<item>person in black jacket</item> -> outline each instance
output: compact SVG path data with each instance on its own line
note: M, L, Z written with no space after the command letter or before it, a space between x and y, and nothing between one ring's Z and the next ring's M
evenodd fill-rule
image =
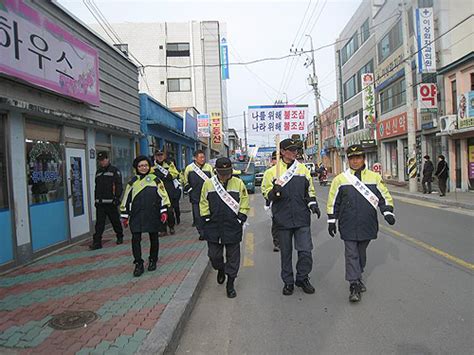
M150 249L148 271L152 271L156 270L159 250L159 241L158 237L159 233L165 230L165 224L168 218L167 213L170 203L169 198L163 183L157 176L152 173L151 166L151 161L145 156L139 156L134 160L133 165L136 171L136 175L128 182L121 204L121 216L125 228L129 226L132 233L132 250L134 258L135 269L133 275L137 277L141 276L144 271L144 262L142 258L141 247L141 233L149 233L150 239Z
M423 167L423 176L422 180L423 192L425 195L426 193L431 194L432 190L432 175L434 170L434 166L431 160L429 155L425 155L424 158L426 160Z
M121 173L118 169L110 164L107 152L98 152L97 157L99 164L95 177L95 196L96 218L95 232L93 236L93 242L89 248L94 250L102 248L102 237L105 227L106 217L108 217L116 234L116 244L123 244L123 231L119 215L118 208L123 190Z
M437 176L440 190L440 197L441 197L445 196L447 187L447 182L449 171L449 167L445 159L444 155L439 155L438 157L439 163L438 161L437 169L435 173L435 176Z

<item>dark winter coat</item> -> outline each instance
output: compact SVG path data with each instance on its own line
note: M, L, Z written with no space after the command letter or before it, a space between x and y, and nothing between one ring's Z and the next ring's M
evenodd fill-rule
M427 179L431 179L434 170L434 166L431 160L427 160L424 164L423 169L423 178Z
M122 177L120 171L115 167L109 164L106 168L98 167L95 177L95 204L109 204L116 203L118 206L123 190L122 181Z
M436 176L440 179L447 179L449 174L449 168L447 162L444 160L440 160L438 163L436 173L435 171L435 176Z

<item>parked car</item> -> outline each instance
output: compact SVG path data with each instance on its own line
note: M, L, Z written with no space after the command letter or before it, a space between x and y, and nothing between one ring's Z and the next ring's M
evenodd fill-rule
M307 167L310 172L311 176L313 176L313 177L317 175L316 167L314 163L310 162L306 162L308 163L304 163L306 167Z
M257 186L261 186L263 180L263 176L265 171L267 167L263 165L259 165L255 167L255 185Z
M236 170L236 175L241 178L245 185L249 193L255 193L255 165L254 163L242 162L233 162L233 168L235 172Z

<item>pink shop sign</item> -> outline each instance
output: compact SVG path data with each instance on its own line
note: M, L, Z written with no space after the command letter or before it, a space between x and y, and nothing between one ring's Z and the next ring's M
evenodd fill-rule
M98 51L81 41L49 19L27 5L21 0L0 0L0 73L21 79L27 82L96 106L100 104L99 84Z

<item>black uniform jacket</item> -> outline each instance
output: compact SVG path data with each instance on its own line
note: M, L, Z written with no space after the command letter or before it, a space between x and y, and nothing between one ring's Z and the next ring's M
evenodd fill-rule
M122 181L122 177L120 171L115 167L109 164L106 168L98 167L95 177L95 204L110 204L116 202L118 206L123 190Z

